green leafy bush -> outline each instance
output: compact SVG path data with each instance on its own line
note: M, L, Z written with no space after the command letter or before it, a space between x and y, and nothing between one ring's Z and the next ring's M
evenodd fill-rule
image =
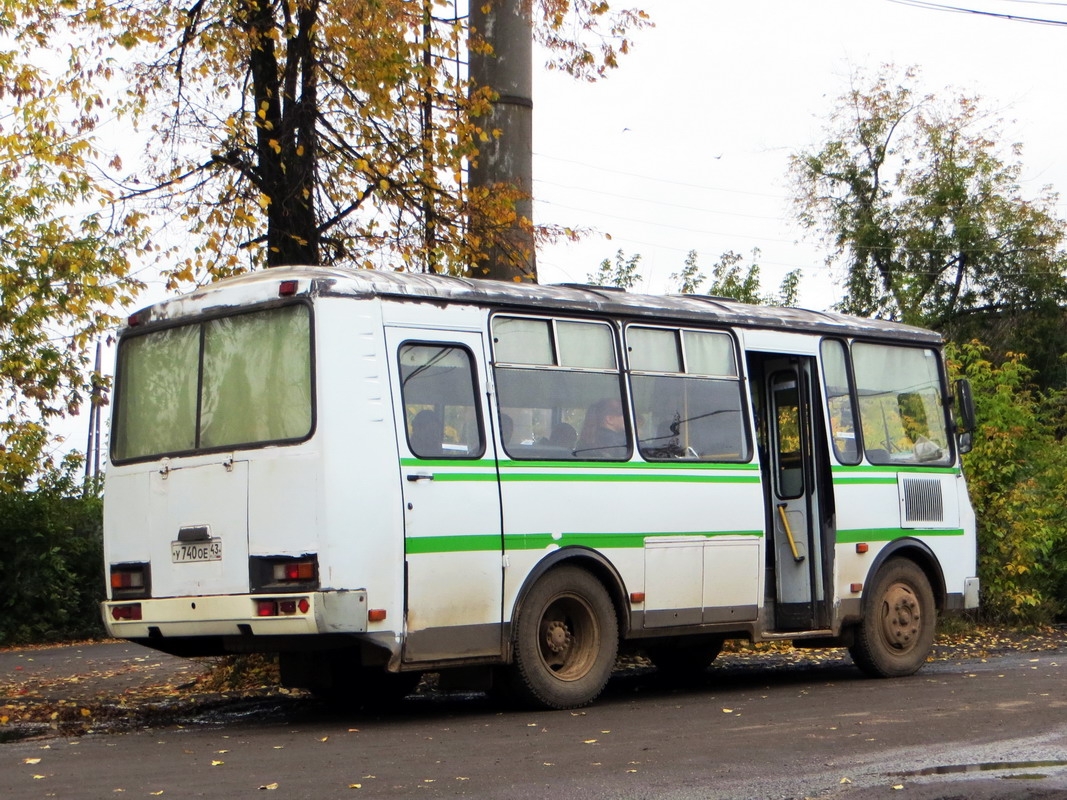
M988 348L976 342L948 348L950 370L969 379L974 390L978 421L973 450L963 459L978 526L979 567L984 615L995 620L1044 623L1064 612L1063 591L1067 584L1067 447L1059 435L1065 396L1062 392L1039 393L1033 386L1034 372L1026 364L1023 356L1011 354L997 366L987 359Z
M67 458L60 466L47 468L40 476L35 487L17 491L0 492L0 536L4 543L0 564L0 645L7 645L94 636L104 634L97 604L104 598L102 540L102 505L98 486L82 486L76 458Z

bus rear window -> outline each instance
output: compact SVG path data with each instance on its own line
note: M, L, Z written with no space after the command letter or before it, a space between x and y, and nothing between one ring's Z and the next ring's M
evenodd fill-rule
M312 415L310 314L306 305L293 305L165 329L124 339L120 344L116 385L116 403L112 439L112 455L116 461L303 439L311 433Z

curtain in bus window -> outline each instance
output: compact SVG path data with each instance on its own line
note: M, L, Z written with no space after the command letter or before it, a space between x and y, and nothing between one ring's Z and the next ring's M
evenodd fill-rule
M614 369L616 365L613 338L611 329L605 325L575 322L557 321L556 325L560 354L560 366L566 367L600 369Z
M518 363L542 365L551 365L555 363L554 349L549 320L501 317L493 320L494 349L495 361L505 363Z
M860 458L854 421L855 417L846 360L844 343L838 340L825 340L822 344L822 362L833 446L837 458L843 464L853 465L858 463Z
M689 331L683 331L683 335L686 363L686 373L712 376L737 377L737 371L732 340L724 334Z
M194 325L166 329L145 335L124 339L120 347L116 411L113 435L113 453L117 460L192 450L195 446L197 377L199 349L199 327Z
M481 422L477 407L476 390L470 354L462 346L407 344L399 349L401 387L409 448L418 458L479 458L484 452Z
M200 429L200 446L206 448L299 438L308 435L311 427L310 321L307 308L300 305L213 320L205 324L204 358Z
M933 465L948 463L950 457L938 357L934 350L863 343L855 343L852 350L861 425L866 457L873 464L925 463Z
M627 331L627 343L630 369L637 371L672 372L682 372L681 356L678 344L677 332L673 330L635 327L629 327Z

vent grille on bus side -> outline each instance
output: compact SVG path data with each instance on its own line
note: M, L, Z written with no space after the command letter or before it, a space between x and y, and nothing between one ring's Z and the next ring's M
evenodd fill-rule
M905 507L905 520L910 521L920 521L939 522L944 520L944 508L941 482L937 479L921 478L904 478L903 484Z

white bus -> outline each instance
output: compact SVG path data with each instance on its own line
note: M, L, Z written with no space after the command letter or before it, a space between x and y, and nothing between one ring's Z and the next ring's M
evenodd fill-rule
M102 609L110 634L179 655L277 651L285 684L356 699L409 690L422 672L504 688L528 702L557 709L589 704L603 690L621 648L640 649L667 673L703 670L728 638L848 647L859 668L877 677L913 674L928 657L939 613L978 606L975 523L959 461L974 422L968 387L950 392L937 333L908 326L788 308L758 307L697 295L645 296L600 287L522 285L438 276L320 268L274 269L229 279L135 313L120 333L105 492L105 560L110 594Z

